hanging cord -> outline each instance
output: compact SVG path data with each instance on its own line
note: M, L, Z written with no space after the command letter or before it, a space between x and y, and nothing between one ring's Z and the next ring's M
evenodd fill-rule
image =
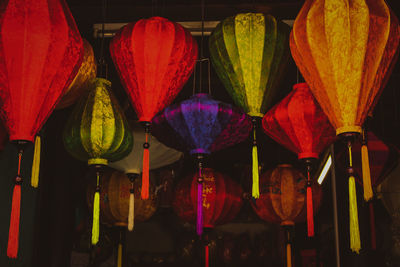
M347 147L348 145L349 161L349 166L347 170L349 177L349 211L350 231L349 229L350 235L350 247L352 251L358 254L361 247L360 234L359 230L358 215L357 201L355 181L354 175L354 171L352 163L352 154L351 150L352 146L352 141L348 139Z
M107 0L102 0L102 33L100 50L99 67L99 76L107 79L108 75L108 66L105 59L104 55L105 43L105 26L106 16Z
M201 0L201 33L200 52L200 56L199 75L200 77L199 82L199 86L200 94L202 91L202 64L204 57L204 49L203 45L204 39L204 26L205 8L205 0Z

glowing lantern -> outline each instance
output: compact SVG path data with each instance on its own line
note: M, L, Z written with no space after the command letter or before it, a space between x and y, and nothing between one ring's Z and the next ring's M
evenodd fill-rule
M246 113L253 117L254 130L253 155L253 197L257 198L259 194L258 183L259 170L258 167L258 158L256 136L256 118L262 118L267 110L271 107L279 90L278 85L289 57L289 47L288 42L290 30L289 26L269 15L265 15L260 13L246 13L227 18L218 25L210 37L210 53L213 64L218 75L237 106L241 107Z
M65 92L59 103L57 104L56 109L60 109L65 108L71 105L76 102L79 97L90 87L90 81L96 77L97 69L96 61L94 55L93 48L87 40L83 39L83 43L84 51L83 60L78 72L73 81Z
M81 64L83 52L82 40L74 21L65 1L53 0L39 0L34 2L23 0L5 0L0 5L0 97L2 105L1 115L5 126L9 134L9 139L18 145L18 155L20 164L25 145L34 141L35 137L53 110L57 102L76 74ZM7 252L8 257L16 258L18 253L20 198L21 190L20 185L22 181L19 163L13 194L9 238ZM40 139L36 139L35 154L32 172L32 185L36 187L39 170L39 163Z
M278 166L274 169L268 171L260 177L260 198L251 203L254 210L260 218L268 222L280 224L285 227L293 226L297 222L303 222L306 218L306 201L304 189L306 185L306 179L301 172L295 169L291 165L283 164ZM314 192L312 200L313 202L313 212L316 212L320 206L322 198L322 191L318 184L313 181L312 186ZM288 230L287 233L287 266L291 267L291 238Z
M135 188L134 185L136 178L138 178L142 170L143 152L143 143L146 139L146 134L142 127L137 127L138 125L132 130L134 141L132 150L124 159L110 163L109 166L125 173L131 181L131 189ZM174 163L183 157L183 153L168 147L158 141L157 139L153 138L152 141L152 146L148 149L151 155L150 162L151 169L159 168ZM128 230L132 231L133 227L135 210L133 206L135 201L134 190L131 190L129 215Z
M147 19L143 19L127 25L121 29L113 39L110 45L111 56L119 73L121 80L137 114L140 122L144 124L147 136L150 130L150 123L154 115L170 104L179 92L191 74L193 70L197 56L197 45L194 39L189 32L180 25L160 17L154 17ZM148 198L149 166L149 143L147 137L144 145L142 181L143 180L142 198Z
M196 220L196 213L198 209L202 209L204 227L211 228L217 225L223 224L228 222L235 218L242 206L242 191L241 187L227 176L205 167L202 171L201 176L197 173L191 175L184 179L177 185L173 202L173 208L177 215L186 222L194 223ZM205 249L205 258L206 266L209 266L209 250L210 244L206 244ZM203 180L203 186L199 188L198 183L199 178ZM200 193L202 196L202 201L199 203L198 196Z
M92 238L92 243L97 244L99 235L99 227L100 173L100 169L102 165L107 165L109 161L114 161L119 160L128 155L132 148L133 140L132 136L124 115L110 90L111 84L108 80L100 78L96 78L91 85L86 97L82 97L80 101L75 107L65 127L63 137L65 149L74 157L96 167L97 183L96 192L94 196L94 202Z
M336 130L336 134L346 136L349 150L349 166L348 170L349 180L350 226L350 237L351 249L358 254L361 247L358 225L358 217L355 184L353 174L351 155L352 136L361 132L361 126L379 94L390 71L390 66L398 47L400 31L397 18L383 0L332 1L314 0L307 0L303 6L294 23L290 41L291 50L294 59L314 95ZM363 177L364 189L371 198L372 192L369 177ZM368 154L366 146L363 150L366 168L367 168ZM368 175L368 169L364 172Z
M275 140L290 150L297 154L299 159L305 162L307 169L307 198L308 230L308 235L313 236L314 232L311 181L310 174L312 161L318 158L323 149L335 140L335 132L328 119L317 103L310 91L307 83L301 83L293 86L293 91L280 102L267 112L263 119L262 124L264 131Z
M152 122L152 132L157 139L166 145L180 150L187 151L192 155L196 156L199 168L198 192L202 192L202 161L205 156L211 153L244 141L251 130L251 122L249 117L238 109L230 105L215 100L206 94L196 94L189 99L177 104L172 105L168 107L154 118ZM203 224L202 209L197 209L197 234L202 235ZM202 195L198 193L198 203L202 202Z

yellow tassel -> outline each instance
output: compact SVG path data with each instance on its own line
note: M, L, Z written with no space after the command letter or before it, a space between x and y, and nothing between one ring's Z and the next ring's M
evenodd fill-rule
M360 249L361 249L361 245L359 229L358 216L357 204L356 193L355 180L353 176L350 176L349 181L349 207L350 229L350 247L352 251L358 254Z
M289 243L287 243L286 248L287 252L286 250L287 256L287 267L291 267L292 266L291 253L291 244Z
M122 267L122 245L120 242L118 245L118 252L117 263L117 267Z
M373 197L373 192L371 184L371 179L369 162L368 151L367 145L363 144L361 148L362 164L363 185L364 193L364 197L365 201L370 201Z
M96 191L94 197L93 212L93 216L92 235L92 244L94 245L98 243L99 239L99 225L100 205L100 195L98 191Z
M128 222L128 230L131 231L133 230L134 226L134 194L132 193L130 193L129 207Z
M40 136L36 136L35 141L34 150L34 154L32 167L31 178L31 186L35 188L39 187L38 186L39 180L40 160L41 143L41 139Z
M253 198L259 198L259 173L258 158L258 154L256 142L255 143L256 137L256 132L254 129L254 140L252 152L252 165L253 163L252 172L253 177L252 186L252 194Z

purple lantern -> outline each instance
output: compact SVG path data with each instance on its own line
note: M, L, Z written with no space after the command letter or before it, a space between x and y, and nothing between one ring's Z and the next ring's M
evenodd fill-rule
M197 234L202 235L202 160L204 156L216 151L223 149L241 142L247 139L252 128L251 118L239 109L230 105L213 99L207 94L200 93L194 95L189 99L177 104L172 105L168 107L161 113L154 117L152 123L152 134L161 142L168 146L182 151L186 151L195 156L199 167L199 173L197 193Z

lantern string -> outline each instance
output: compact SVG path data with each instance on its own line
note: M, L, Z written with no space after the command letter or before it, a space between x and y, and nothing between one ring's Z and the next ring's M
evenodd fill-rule
M97 170L96 173L97 182L96 183L96 190L94 195L93 214L92 234L92 245L96 245L98 243L99 239L99 231L100 225L99 221L100 213L100 177L99 170Z
M204 43L203 45L204 39L204 29L205 11L205 1L203 0L201 0L201 33L200 50L199 75L200 77L199 82L199 86L200 94L202 91L202 64L204 57Z
M256 121L254 117L253 119L253 137L252 156L252 194L253 198L259 198L259 171L258 156L258 152L256 136Z
M352 153L351 151L352 145L351 141L348 141L349 164L348 172L349 176L349 210L350 228L349 233L350 231L350 247L352 251L358 254L361 247L360 235L359 228L358 217L357 200L354 174L352 158Z
M150 145L149 140L149 134L150 130L149 128L150 126L148 122L147 122L145 126L145 142L143 145L144 150L143 153L142 177L142 183L141 198L144 199L148 199L149 197L149 149Z
M309 164L307 167L307 217L308 235L309 237L313 237L314 235L314 227L313 204L312 189L311 184L310 171L311 167Z
M100 55L99 64L100 68L99 69L99 76L107 79L108 75L108 67L106 63L104 55L105 39L105 26L106 16L107 0L102 0L102 33L100 51Z

